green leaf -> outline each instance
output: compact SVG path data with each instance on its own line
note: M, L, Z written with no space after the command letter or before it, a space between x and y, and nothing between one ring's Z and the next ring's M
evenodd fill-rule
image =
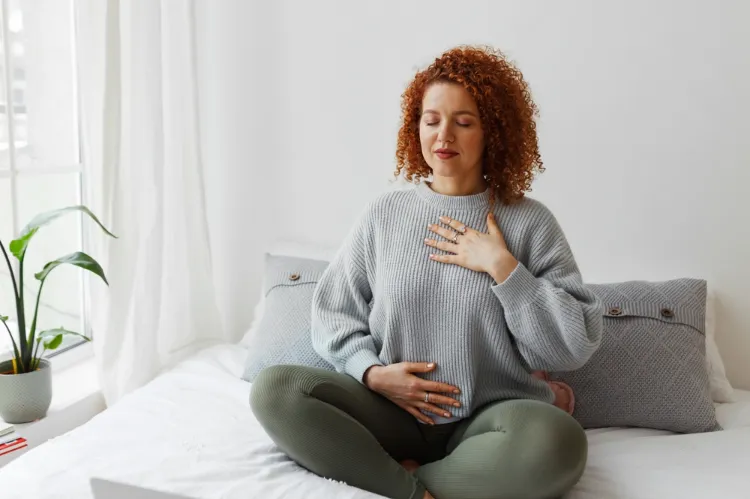
M5 322L10 318L7 316L0 316L0 321Z
M59 347L63 340L63 337L71 335L80 337L90 342L90 338L75 332L60 327L58 328L51 329L40 332L36 339L37 343L44 340L44 347L50 350L54 350Z
M55 336L50 340L45 340L44 343L44 347L49 350L54 350L59 347L63 340L63 334L59 334Z
M23 233L21 237L17 239L12 241L9 245L9 249L16 258L20 260L22 259L28 246L30 239L35 235L39 228L36 228Z
M106 233L112 237L117 238L116 236L106 229L94 214L86 207L81 205L77 205L51 211L37 215L22 231L20 237L10 243L9 248L13 255L21 261L31 239L41 227L70 212L79 211L91 217Z
M44 266L43 270L35 274L37 280L44 281L51 271L57 267L64 264L69 264L74 265L94 273L100 277L108 284L106 277L102 268L98 262L88 255L82 252L75 252L48 263Z

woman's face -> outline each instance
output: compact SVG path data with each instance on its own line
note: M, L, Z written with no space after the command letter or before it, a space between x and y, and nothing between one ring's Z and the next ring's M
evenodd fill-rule
M461 85L443 82L438 82L429 86L425 92L422 102L422 114L420 122L420 140L423 157L432 170L434 176L452 177L456 180L472 177L481 179L482 171L482 155L484 147L484 138L477 106L473 98Z

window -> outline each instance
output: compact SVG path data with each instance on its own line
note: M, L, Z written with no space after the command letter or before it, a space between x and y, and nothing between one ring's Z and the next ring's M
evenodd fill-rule
M73 0L1 0L0 5L0 161L0 239L7 246L33 217L41 212L82 203L84 173L79 146L78 104L76 83ZM39 308L38 330L61 326L88 336L89 330L86 322L83 271L73 266L61 266L54 270L46 280ZM39 283L34 276L47 262L83 248L81 217L73 212L41 229L31 242L25 259L24 278L24 293L28 321L33 315ZM16 318L13 290L4 260L0 258L0 314ZM13 349L4 327L0 332L0 355ZM51 355L55 355L80 343L80 339L67 338L65 343Z

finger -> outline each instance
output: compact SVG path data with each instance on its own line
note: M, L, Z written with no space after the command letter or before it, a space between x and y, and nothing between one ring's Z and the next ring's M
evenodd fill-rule
M442 255L430 254L429 258L440 263L453 264L459 264L458 255Z
M440 395L436 393L430 392L425 392L428 393L427 402L436 405L440 405L456 407L460 407L461 404L456 400L450 397ZM424 393L419 399L421 401L425 401Z
M432 247L445 251L453 253L457 252L456 251L456 244L443 241L437 241L430 239L425 238L425 244Z
M434 405L428 403L422 402L416 402L415 405L425 411L447 418L451 417L451 413Z
M455 220L445 216L440 217L441 222L445 223L458 232L464 234L471 229L463 223L457 220Z
M423 380L420 384L420 388L427 392L436 393L452 393L459 394L460 392L459 388L445 383Z
M435 233L448 240L453 241L457 233L456 231L450 230L437 225L431 224L428 226L429 230Z
M413 362L405 362L404 365L406 372L422 372L424 373L429 372L435 369L435 363Z
M432 419L421 412L414 406L405 406L405 410L421 421L428 424L433 425L435 424Z
M499 226L498 225L492 212L489 212L487 217L487 221L488 231L491 234L495 234L500 232Z

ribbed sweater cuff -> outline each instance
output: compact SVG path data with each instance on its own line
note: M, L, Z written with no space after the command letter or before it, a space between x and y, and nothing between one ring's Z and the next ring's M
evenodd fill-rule
M498 298L505 309L512 311L525 306L533 302L539 291L540 284L535 276L519 261L517 266L506 279L503 283L492 286L492 290Z
M368 349L364 349L356 352L347 359L344 367L345 372L360 382L364 383L363 378L365 371L370 367L374 365L382 365L382 363L376 354L376 353Z

